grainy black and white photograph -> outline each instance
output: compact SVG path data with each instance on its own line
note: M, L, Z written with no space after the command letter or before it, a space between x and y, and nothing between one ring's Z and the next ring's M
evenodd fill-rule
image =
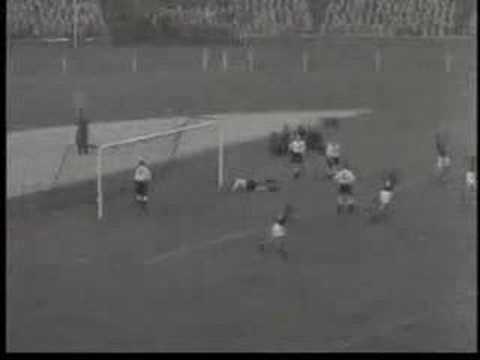
M5 0L6 25L6 349L8 353L124 353L205 352L236 353L385 353L476 352L477 340L477 1L467 0Z

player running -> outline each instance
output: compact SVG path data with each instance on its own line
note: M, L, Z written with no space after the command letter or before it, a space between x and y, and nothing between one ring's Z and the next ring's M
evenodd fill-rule
M446 182L447 178L451 165L451 159L449 155L448 146L447 141L446 134L442 134L438 132L435 135L435 144L437 152L437 159L436 168L438 177L441 182Z
M331 178L335 175L338 170L339 165L340 161L340 156L341 148L339 144L335 142L328 142L326 146L326 150L325 153L326 157L327 173L327 177Z
M385 179L381 188L378 193L375 197L372 211L370 215L370 221L374 222L379 220L387 215L391 205L394 195L394 191L397 184L397 180L395 175L393 173L389 173Z
M264 253L267 245L272 245L284 261L288 261L288 253L285 247L286 240L287 236L287 229L286 225L292 214L293 210L292 205L287 204L284 209L282 213L277 217L275 221L270 228L267 235L265 240L260 243L258 247L260 252Z
M247 192L276 192L280 190L279 184L278 184L277 180L273 179L266 179L263 181L259 181L252 179L236 178L233 183L231 190L233 192L238 192L242 191Z
M337 214L341 214L344 208L346 208L348 213L353 213L354 209L354 205L353 186L356 180L355 176L350 168L346 162L342 169L338 171L334 177L335 182L338 184L337 212Z
M291 162L293 165L293 171L295 179L299 178L301 173L302 169L304 169L304 165L306 150L306 143L304 139L297 133L292 141L289 145L289 150L291 157Z
M135 198L137 202L140 206L142 210L148 213L147 202L148 204L148 196L149 184L152 179L152 175L150 170L147 165L145 159L139 158L138 164L135 170L134 177L135 194Z
M270 229L266 239L259 244L259 248L260 252L264 253L267 245L271 244L284 261L288 260L288 254L285 248L285 243L287 235L287 230L286 226L287 222L287 217L278 217L273 224Z

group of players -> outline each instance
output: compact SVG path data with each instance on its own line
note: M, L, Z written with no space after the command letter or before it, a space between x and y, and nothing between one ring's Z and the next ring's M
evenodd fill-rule
M346 160L341 161L341 147L339 143L334 141L328 141L325 149L326 177L336 183L338 188L337 205L337 214L341 214L345 212L350 214L354 213L355 208L354 187L356 180L356 176ZM259 245L259 250L263 253L268 245L273 246L285 261L288 259L288 253L285 246L285 240L287 236L287 225L293 213L293 209L291 205L287 204L281 213L275 220L271 226L267 235ZM293 178L298 179L305 170L305 160L307 149L305 132L300 127L294 134L293 138L288 147L289 156L292 167ZM233 183L231 190L235 192L242 191L248 192L261 191L267 191L274 192L279 190L279 183L273 179L268 179L261 181L252 179L236 178ZM385 213L392 200L396 183L396 178L390 173L386 178L382 187L379 192L376 205L378 213Z
M334 141L328 141L325 148L326 177L337 185L337 214L345 213L350 214L355 212L356 204L354 194L354 186L357 178L347 161L341 158L341 147L339 143ZM293 214L293 207L288 203L275 219L269 230L267 236L259 243L259 250L263 253L267 250L267 246L275 249L284 260L288 260L288 253L286 249L287 225ZM389 212L397 185L398 179L394 171L388 171L382 180L382 185L375 196L372 205L370 215L371 220L384 218ZM149 184L152 179L152 173L144 159L140 158L134 174L135 198L141 209L148 213L148 200ZM290 160L292 167L293 178L298 179L305 170L305 160L307 148L304 132L297 130L288 146ZM280 183L274 179L257 180L255 179L235 178L230 189L234 192L276 192L280 190ZM436 169L438 177L442 182L446 181L451 168L451 160L448 149L448 142L438 132L435 137L435 142L437 153ZM476 184L475 157L471 156L465 175L465 184L463 194L468 197L471 193L476 193Z
M334 182L337 186L338 191L337 200L337 214L345 213L350 214L354 213L356 206L354 194L354 186L357 179L352 168L345 159L341 160L341 147L339 143L334 141L328 141L325 150L326 177ZM381 186L374 198L369 210L369 220L373 222L383 219L389 214L391 206L398 183L398 175L393 169L385 173ZM259 249L263 254L267 245L271 245L280 255L285 260L289 259L285 244L287 235L287 225L292 214L292 208L288 203L282 213L276 218L264 240L259 245ZM297 180L305 169L305 158L307 150L305 138L300 131L297 131L289 145L289 152L292 168L293 178ZM435 140L437 155L436 172L439 180L445 183L451 168L451 160L448 148L448 142L440 133L436 133ZM267 180L263 183L254 180L236 179L231 191L278 191L279 187L277 183L272 180ZM465 173L465 183L462 192L465 200L476 193L476 186L475 157L471 156L469 160L469 164Z

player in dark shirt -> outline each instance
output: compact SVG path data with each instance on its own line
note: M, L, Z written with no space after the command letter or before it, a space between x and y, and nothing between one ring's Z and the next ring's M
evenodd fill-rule
M436 170L440 180L445 181L451 166L451 159L449 155L448 147L448 143L446 134L438 132L435 135L435 145L437 153L437 157Z
M78 115L77 124L76 142L78 153L79 155L88 154L89 148L89 120L85 117L81 108L80 107Z

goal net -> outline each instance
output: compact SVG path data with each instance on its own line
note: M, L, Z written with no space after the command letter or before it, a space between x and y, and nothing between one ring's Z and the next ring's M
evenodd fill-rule
M207 121L196 124L177 128L172 130L149 134L101 145L97 148L96 165L96 176L97 210L98 219L102 219L109 208L115 209L118 201L125 201L123 196L117 194L126 192L133 200L133 172L140 158L144 159L152 171L152 191L173 190L181 196L186 196L193 191L215 191L223 186L223 136L220 125L213 121Z

